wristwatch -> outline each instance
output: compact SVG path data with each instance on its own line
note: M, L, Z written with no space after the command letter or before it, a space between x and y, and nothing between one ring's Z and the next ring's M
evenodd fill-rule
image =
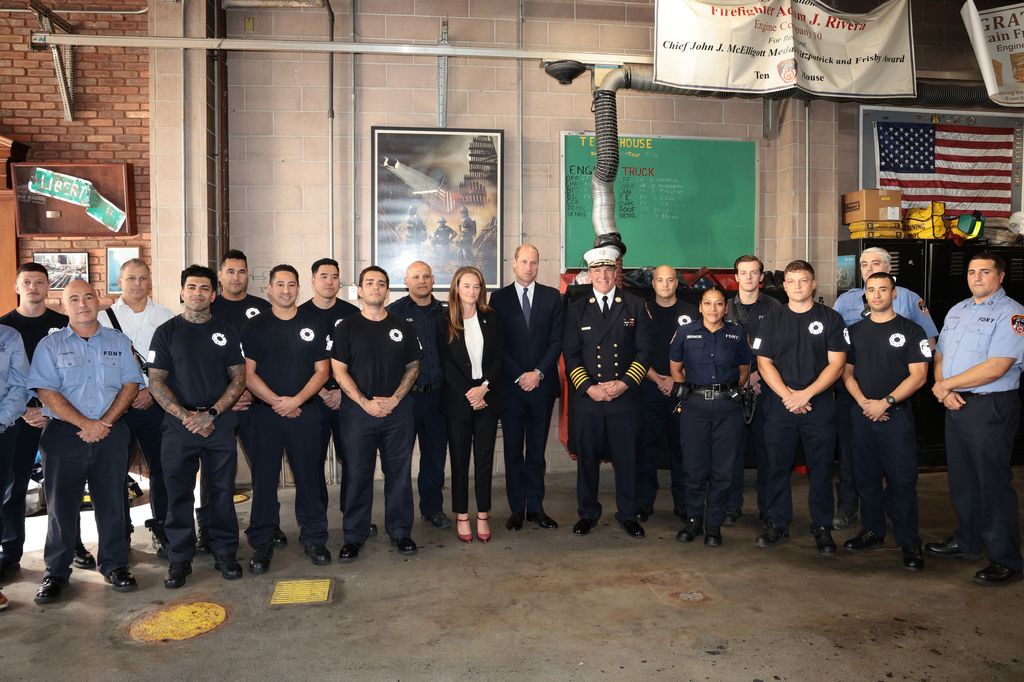
M208 414L209 414L214 417L218 416L219 412L218 411L215 407L212 407L207 410Z
M892 395L888 395L885 397L885 401L891 406L895 405L897 401L896 400Z

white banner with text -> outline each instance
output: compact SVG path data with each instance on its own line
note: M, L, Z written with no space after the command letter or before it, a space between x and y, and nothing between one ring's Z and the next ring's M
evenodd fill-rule
M989 97L998 104L1017 107L1024 106L1024 3L1001 7L979 12L972 0L967 0L960 11L967 29L984 81Z

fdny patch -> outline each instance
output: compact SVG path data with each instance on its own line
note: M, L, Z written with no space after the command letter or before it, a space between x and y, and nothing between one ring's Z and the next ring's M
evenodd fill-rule
M844 340L846 341L847 345L851 345L851 341L848 328L844 327L843 332Z
M808 331L813 335L819 335L824 331L824 326L822 322L818 321L813 321L808 327Z
M681 326L692 323L691 317L687 315L682 315L678 317L678 325Z
M931 347L927 339L922 339L920 342L919 347L922 355L927 358L932 358L932 352Z
M47 335L52 334L60 330L60 328L55 327L48 329Z
M892 347L897 348L903 347L906 341L905 336L899 333L893 333L889 338L889 343Z
M211 338L214 343L219 346L225 346L227 342L226 336L222 333L217 333L212 334Z
M259 308L251 307L245 310L245 314L248 319L250 319L260 314Z
M308 342L313 340L315 335L312 329L308 328L304 328L300 331L299 335L301 339Z
M155 362L156 358L156 351L154 350L150 350L148 354L147 362L151 363Z
M389 336L393 342L401 342L403 338L402 330L394 328L389 331Z
M1011 317L1011 325L1013 330L1016 335L1024 335L1024 315L1017 314Z

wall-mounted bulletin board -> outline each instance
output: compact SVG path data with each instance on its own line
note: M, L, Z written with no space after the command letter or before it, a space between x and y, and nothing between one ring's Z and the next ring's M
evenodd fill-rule
M615 183L616 225L628 249L623 263L626 268L670 264L676 267L731 267L737 256L754 251L757 214L757 187L758 169L757 146L755 141L634 135L620 135L620 156L618 176ZM592 197L591 183L597 148L593 133L563 131L561 136L562 268L586 267L581 255L593 246L594 232L591 220Z

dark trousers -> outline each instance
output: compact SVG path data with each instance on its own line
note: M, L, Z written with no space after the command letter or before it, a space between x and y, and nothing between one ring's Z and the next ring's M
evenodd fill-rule
M836 424L838 445L837 450L839 471L838 480L836 484L837 509L842 512L857 512L859 501L858 496L859 484L856 479L857 469L854 463L855 455L854 433L852 423L853 409L857 407L856 403L850 394L845 390L839 387L836 391L836 409L837 415Z
M319 449L320 412L312 401L302 406L300 416L295 418L282 417L265 405L254 405L250 410L252 422L250 458L253 470L253 496L249 527L245 530L249 544L256 548L270 543L273 532L280 524L280 505L278 499L278 487L282 464L282 455L286 449L296 488L295 513L300 529L300 543L306 546L326 543L328 536L326 497L326 482Z
M413 402L405 398L386 418L371 417L354 401L344 401L341 410L342 430L345 448L351 469L346 482L346 511L343 521L344 541L362 544L369 538L373 499L373 480L378 450L384 475L385 517L385 530L392 539L410 536L413 518L413 502L411 476L411 463L414 435Z
M242 453L251 472L253 468L249 448L251 441L251 409L243 411L233 411L237 420L236 433L238 442L242 445ZM206 510L208 491L202 473L200 473L200 505L195 511L198 527L204 530L209 524L209 519ZM236 470L237 468L237 456L236 458Z
M214 432L206 438L189 432L177 418L167 414L164 420L162 446L163 470L168 497L168 512L165 529L170 544L168 555L170 561L191 561L195 554L196 535L193 518L195 481L201 463L206 482L208 529L211 550L215 556L234 556L237 551L239 527L233 501L233 493L237 454L234 434L237 419L232 411L216 417Z
M779 529L787 529L793 517L793 507L790 477L798 445L802 442L809 473L809 504L812 526L831 528L834 511L832 483L836 433L835 428L835 402L831 392L826 392L811 399L812 410L806 414L797 415L788 411L779 397L772 394L765 404L765 436L768 449L769 472L766 491L768 503L766 513L767 519Z
M679 419L681 431L687 435L682 445L686 486L687 516L691 518L706 518L706 525L720 527L725 517L726 504L742 436L743 419L742 406L727 399L705 400L702 395L692 395L685 402L683 411ZM705 490L707 513L705 517Z
M616 520L620 523L636 518L636 448L640 417L636 411L613 414L600 414L576 410L573 420L577 451L577 491L579 516L595 522L601 517L602 507L598 500L600 461L604 454L609 453L613 463L616 491L615 495L617 507Z
M0 500L3 504L0 508L0 536L3 558L12 562L19 562L22 558L25 539L26 496L28 484L34 464L39 441L42 430L31 426L20 419L0 437Z
M886 535L886 506L892 520L895 539L900 546L921 543L918 533L918 504L917 489L918 469L915 424L912 411L908 405L889 407L887 421L874 422L864 416L861 407L855 404L848 411L852 429L853 462L860 501L863 528L881 537ZM887 506L884 502L883 475L888 482L888 489L891 500Z
M546 466L545 453L554 400L554 396L546 392L542 395L537 389L526 393L515 384L508 388L506 406L501 418L503 435L506 487L509 508L512 513L540 514L544 512L543 502L545 491L544 479Z
M320 440L321 468L325 467L330 441L333 436L335 448L335 457L341 466L340 503L340 510L344 514L345 504L345 477L347 473L341 441L340 420L340 410L331 410L318 395L313 399L320 412ZM325 486L323 503L326 509L329 502L327 489Z
M750 423L743 426L740 450L735 463L732 481L728 495L727 509L742 510L744 502L745 462L747 453L753 452L756 471L755 485L759 515L764 518L767 504L767 496L766 489L769 471L767 449L764 432L765 423L764 410L770 391L763 382L754 415Z
M78 528L78 514L84 487L88 483L98 529L98 569L104 575L129 564L129 545L124 532L124 476L128 465L130 438L129 431L122 419L116 422L107 437L97 443L85 443L78 436L78 427L64 421L52 420L43 430L40 441L45 476L44 483L48 514L48 527L44 553L45 575L66 578L70 576Z
M152 517L152 530L159 537L165 534L163 530L168 508L167 491L164 482L161 453L162 443L161 433L165 412L154 399L149 408L142 410L131 408L126 412L122 419L129 430L131 440L139 446L150 472L150 485L149 494ZM123 493L125 498L125 519L127 528L131 530L130 507L126 485Z
M686 515L686 495L684 455L680 442L680 421L674 411L678 400L664 396L651 382L645 382L641 388L641 411L640 438L636 467L637 509L641 511L652 511L658 490L658 463L661 440L664 434L667 438L671 459L671 486L674 513L678 516Z
M1014 438L1020 419L1019 393L1015 390L984 395L963 395L967 403L958 411L947 411L945 424L946 446L950 495L960 523L956 533L957 542L967 553L979 553L983 546L991 560L1015 570L1022 570L1018 501L1012 482L1011 458Z
M419 447L420 461L417 483L421 516L429 519L439 512L443 510L443 490L445 478L445 465L447 449L447 437L445 424L439 413L440 388L427 393L411 393L415 435Z
M491 504L491 492L494 450L496 439L498 416L492 407L476 411L468 418L445 416L451 461L452 479L452 509L455 514L468 514L469 494L469 473L471 453L474 467L474 486L477 510L480 513L489 513Z

